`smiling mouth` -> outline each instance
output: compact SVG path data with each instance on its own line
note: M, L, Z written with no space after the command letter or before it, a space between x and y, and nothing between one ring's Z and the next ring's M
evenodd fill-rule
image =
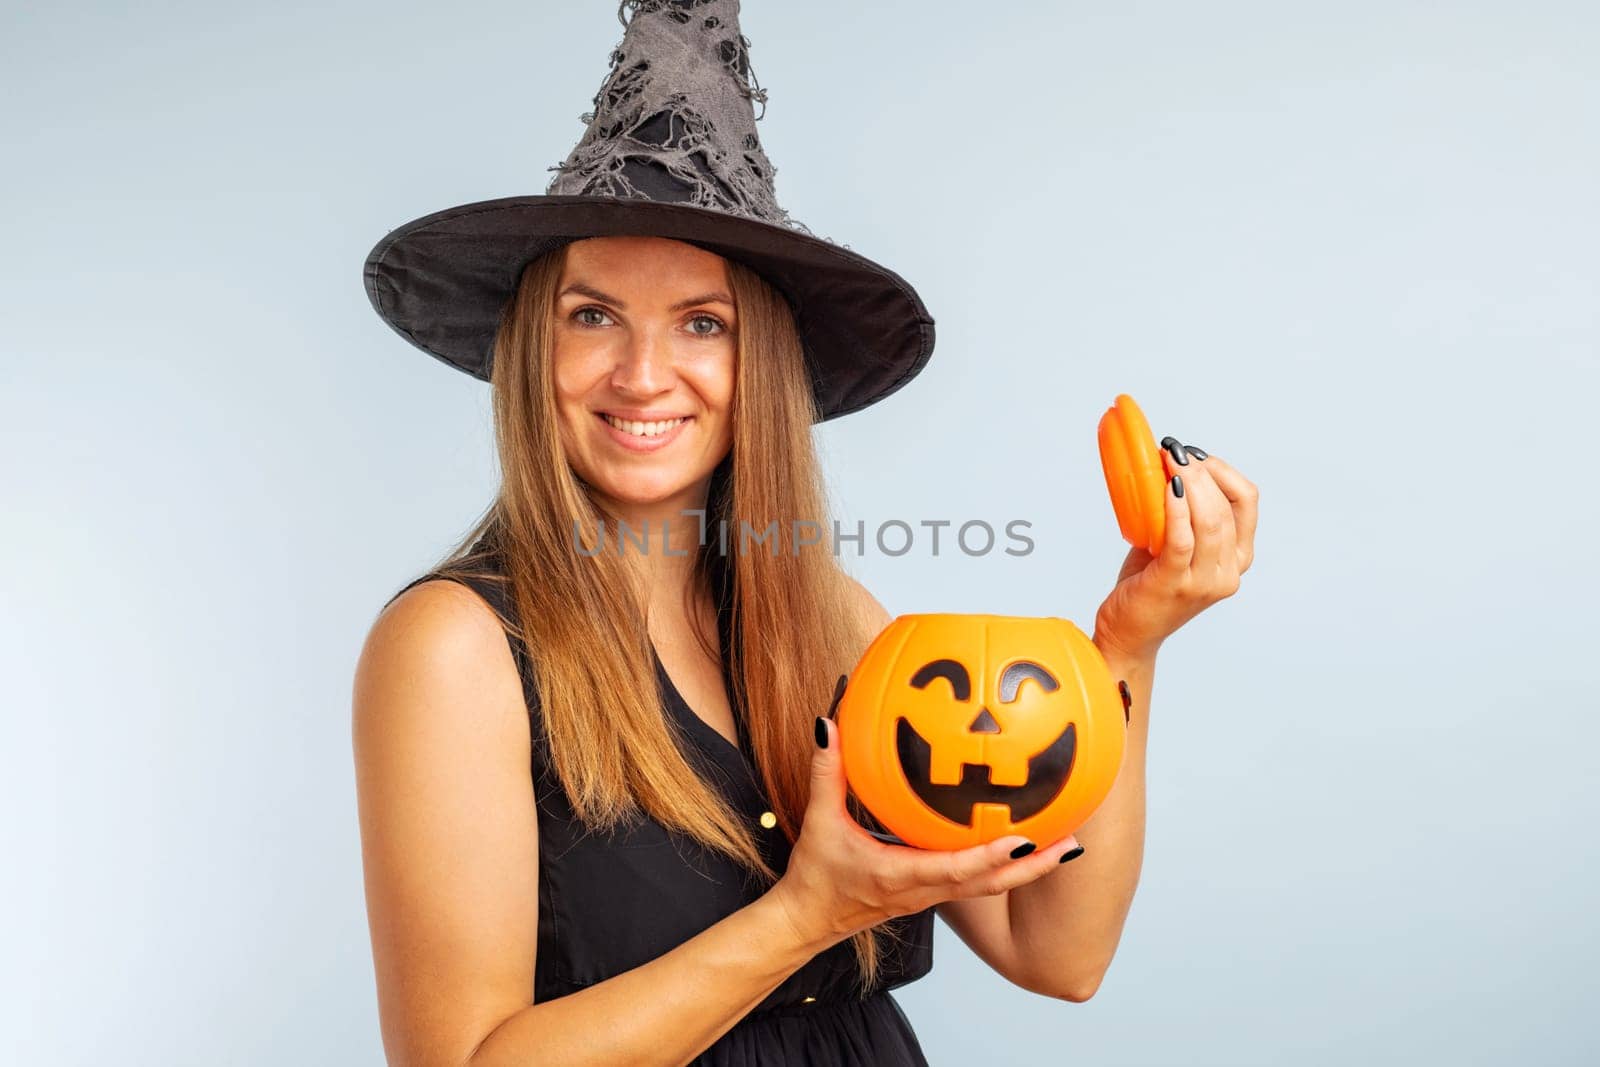
M648 439L660 436L669 432L688 420L687 416L664 420L644 421L622 419L604 412L596 412L598 416L609 425L620 432L643 439Z
M1027 781L1019 786L991 784L989 766L962 763L962 781L953 785L933 784L930 779L932 747L914 728L906 718L900 717L896 729L896 749L902 770L914 794L929 808L950 821L965 826L972 826L972 807L979 802L1008 805L1010 821L1014 824L1039 813L1061 792L1070 776L1075 754L1075 723L1070 723L1050 745L1029 759Z

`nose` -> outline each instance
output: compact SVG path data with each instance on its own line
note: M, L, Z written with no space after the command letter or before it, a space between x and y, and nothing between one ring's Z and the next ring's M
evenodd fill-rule
M632 331L623 346L611 378L611 385L618 393L641 397L656 395L668 390L676 383L670 343L654 329L642 328Z

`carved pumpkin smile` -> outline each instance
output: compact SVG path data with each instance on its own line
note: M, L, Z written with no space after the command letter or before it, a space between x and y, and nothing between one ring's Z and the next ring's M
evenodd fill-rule
M1004 804L1008 807L1010 820L1015 823L1038 814L1059 794L1069 778L1076 747L1076 724L1069 724L1049 747L1028 761L1027 781L1018 787L993 783L990 766L962 763L962 780L957 785L942 785L931 782L932 747L905 718L900 718L897 725L896 752L912 792L928 807L955 823L971 826L973 806L979 802Z

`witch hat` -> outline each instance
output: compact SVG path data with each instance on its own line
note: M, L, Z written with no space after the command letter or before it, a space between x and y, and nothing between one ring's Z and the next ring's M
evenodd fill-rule
M364 269L366 290L379 316L416 347L480 379L488 380L500 314L528 263L562 244L597 236L651 235L684 241L750 267L784 296L793 312L810 371L819 421L857 411L895 392L923 368L934 346L934 323L913 288L901 276L842 246L815 235L778 205L772 180L776 172L760 146L753 103L767 100L749 65L750 42L739 32L739 0L623 0L617 13L625 28L591 111L581 117L588 127L542 196L517 196L457 206L414 220L388 233L369 254Z

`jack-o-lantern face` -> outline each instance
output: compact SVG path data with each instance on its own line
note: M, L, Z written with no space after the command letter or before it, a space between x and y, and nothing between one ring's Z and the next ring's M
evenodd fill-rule
M837 714L847 779L864 805L903 841L926 848L957 849L1018 832L1044 846L1074 831L1104 799L1121 767L1126 722L1120 693L1095 645L1067 619L938 614L899 616L873 641L852 673Z

